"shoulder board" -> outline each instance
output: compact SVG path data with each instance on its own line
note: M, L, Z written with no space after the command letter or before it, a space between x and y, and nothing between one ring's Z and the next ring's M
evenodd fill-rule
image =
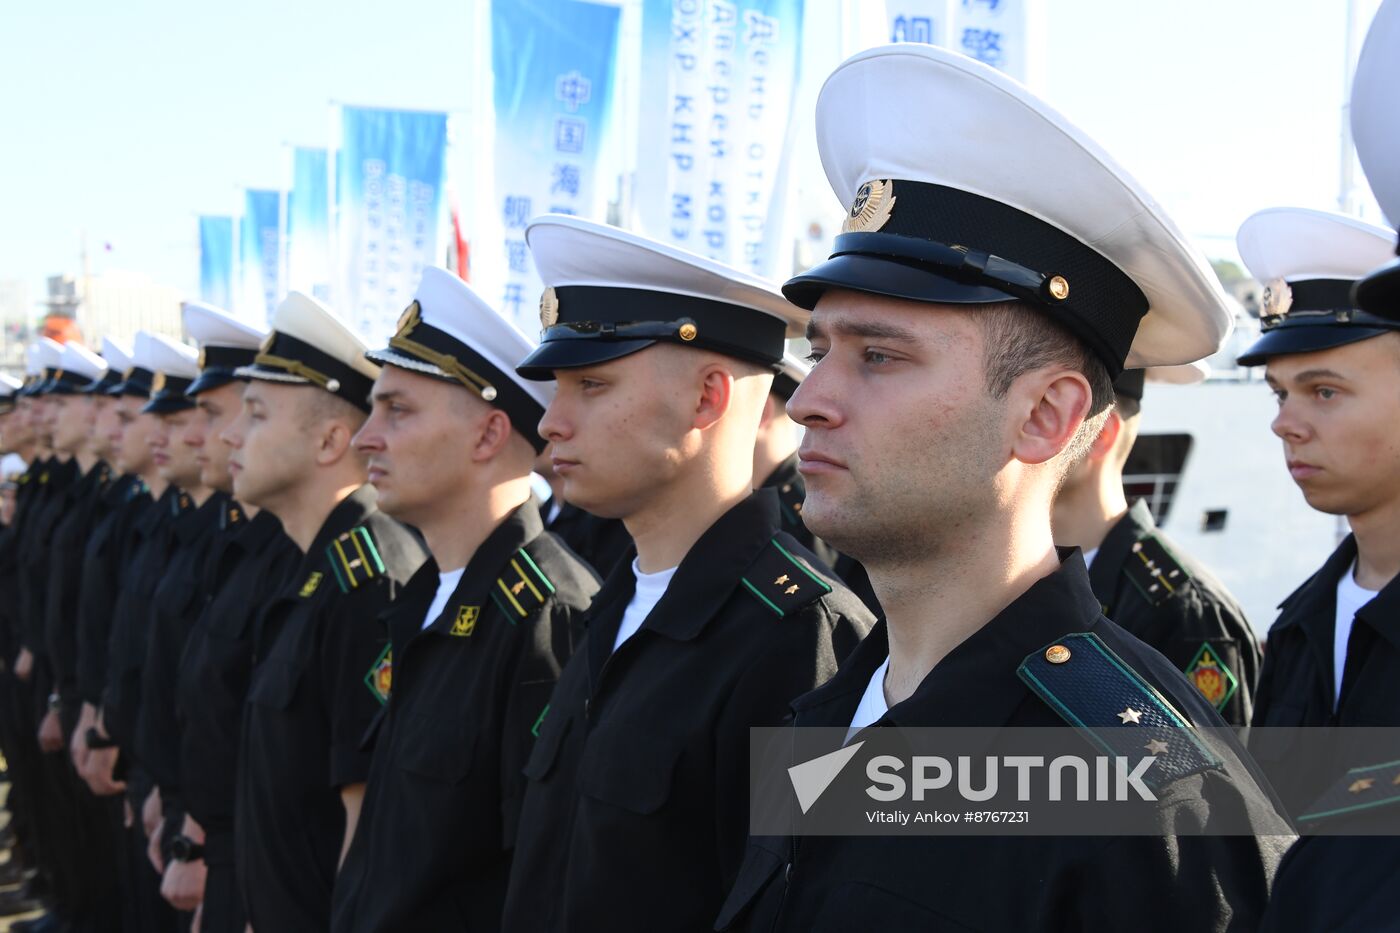
M1400 760L1349 769L1345 774L1308 808L1308 812L1297 817L1299 826L1316 825L1323 819L1400 803Z
M21 485L26 485L32 480L32 474L27 472L20 475L16 481Z
M760 553L741 578L741 584L756 599L780 619L798 611L831 592L832 588L804 563L788 551L775 537Z
M779 500L781 515L785 527L805 527L802 520L801 514L805 497L805 485L799 475L782 483L776 487Z
M1093 632L1070 633L1043 649L1028 655L1017 669L1017 676L1067 723L1081 730L1105 754L1135 761L1147 754L1156 758L1157 764L1148 770L1142 780L1155 790L1184 776L1221 766L1220 760L1204 745L1192 726L1161 693L1116 654Z
M492 588L492 598L505 617L513 623L528 617L540 608L555 591L553 584L523 547L511 557Z
M1134 543L1125 563L1123 572L1150 604L1160 606L1173 598L1181 587L1192 578L1156 536L1148 535Z
M385 567L369 531L365 526L358 526L338 536L326 549L329 563L342 592L348 593L385 573Z

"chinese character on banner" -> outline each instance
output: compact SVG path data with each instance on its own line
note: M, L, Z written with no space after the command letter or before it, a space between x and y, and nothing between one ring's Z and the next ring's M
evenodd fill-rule
M928 44L935 44L933 18L926 16L905 16L901 15L894 18L891 41Z
M604 177L604 154L614 150L608 144L621 10L618 4L563 0L491 0L491 59L495 134L494 179L483 179L485 203L492 205L486 220L501 222L501 260L491 265L501 277L490 289L502 297L502 311L527 333L538 331L537 300L542 288L522 233L530 220L546 212L563 212L604 219L608 194L616 190L615 176Z
M966 28L962 31L961 49L967 55L994 67L1000 66L1003 60L1002 35L998 30Z

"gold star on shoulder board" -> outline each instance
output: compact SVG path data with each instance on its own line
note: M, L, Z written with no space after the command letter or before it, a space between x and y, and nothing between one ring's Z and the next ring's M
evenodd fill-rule
M774 585L780 586L789 582L790 577L787 574L783 574L774 580Z
M1130 722L1134 724L1140 724L1141 716L1141 712L1129 707L1117 714L1122 724L1127 724Z
M1363 778L1355 781L1348 788L1349 792L1353 794L1357 794L1370 789L1374 783L1374 779L1370 778Z
M522 592L525 586L525 582L521 580L512 585L510 588L513 594L517 596Z
M1158 740L1151 740L1143 747L1153 756L1164 754L1168 751L1168 746L1165 742Z
M787 595L792 595L798 592L800 588L797 584L793 584L782 591Z

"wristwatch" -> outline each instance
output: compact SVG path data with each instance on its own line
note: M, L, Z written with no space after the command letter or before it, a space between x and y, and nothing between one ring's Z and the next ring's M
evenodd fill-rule
M171 843L171 855L174 860L186 863L201 860L204 856L205 846L182 834L175 837Z

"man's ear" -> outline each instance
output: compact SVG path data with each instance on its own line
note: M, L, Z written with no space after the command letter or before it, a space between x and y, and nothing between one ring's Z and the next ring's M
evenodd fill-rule
M1122 417L1116 408L1111 408L1103 425L1088 451L1087 460L1101 460L1110 454L1114 449L1123 430L1124 422Z
M706 363L699 371L699 389L693 423L695 429L704 430L712 426L722 418L732 403L734 390L734 376L726 367L718 363Z
M499 409L492 408L477 424L477 435L470 454L474 462L483 462L493 459L506 445L510 439L512 428L509 416Z
M331 418L323 421L317 428L321 433L316 458L317 465L325 466L332 465L338 462L353 448L352 441L357 429L340 418Z
M1069 446L1087 416L1092 398L1091 388L1083 375L1073 370L1060 370L1038 374L1031 373L1024 375L1027 405L1023 407L1025 415L1013 442L1012 453L1015 458L1026 464L1041 464L1053 459Z

